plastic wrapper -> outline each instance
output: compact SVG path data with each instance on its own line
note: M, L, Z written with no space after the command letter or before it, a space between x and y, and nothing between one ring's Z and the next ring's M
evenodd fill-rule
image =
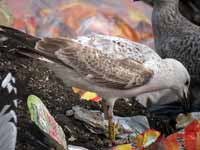
M128 144L120 145L113 147L113 150L139 150L147 148L147 149L154 150L199 150L200 148L200 121L196 120L194 120L189 123L186 121L182 121L182 123L187 122L188 125L183 125L186 127L178 132L177 132L170 135L165 138L160 136L160 132L153 130L149 129L142 134L139 135L135 138L133 143L132 144ZM196 116L196 118L200 117L198 115L198 113L193 113L188 115L190 116L189 118L193 117L193 120Z
M157 141L160 136L160 132L159 132L155 130L150 129L146 130L144 133L137 135L134 139L134 143L130 144L125 144L116 146L111 149L113 150L134 150L143 149L148 147Z
M31 115L31 119L45 134L48 138L50 143L51 144L55 146L57 150L62 150L67 149L67 145L65 137L65 135L62 129L51 115L44 104L42 102L39 98L33 95L30 95L28 98L28 102L27 100L29 110Z
M116 136L121 139L123 139L122 141L118 141L123 143L125 142L129 142L138 135L142 133L148 129L149 128L149 124L147 118L144 116L124 117L122 117L114 116L113 121L115 122L116 130ZM104 134L108 127L108 123L104 118L104 114L99 111L92 111L82 108L78 106L74 106L72 109L74 112L74 117L79 120L84 122L87 128L92 132L98 134Z
M145 148L149 146L153 143L155 143L158 138L159 138L160 134L161 133L157 131L152 129L149 129L142 134L136 137L135 142L138 148L139 147Z
M78 88L72 87L72 89L74 93L78 93L79 94L81 99L85 100L90 101L98 102L102 100L103 99L96 94L97 93L82 90Z
M162 141L162 148L165 150L184 150L182 149L189 150L199 150L200 148L200 122L197 120L195 120L187 126L182 130L178 132L168 136L165 140Z

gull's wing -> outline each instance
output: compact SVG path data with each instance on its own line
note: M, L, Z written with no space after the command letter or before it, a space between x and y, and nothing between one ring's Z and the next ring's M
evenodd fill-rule
M149 69L145 68L144 64L146 60L151 59L156 59L160 57L149 48L143 45L119 38L108 36L99 35L92 36L88 36L89 42L88 44L82 42L85 40L74 40L59 38L47 38L41 39L30 36L24 33L11 28L0 26L0 36L2 37L3 43L11 43L8 45L12 45L18 53L34 58L39 59L51 60L51 62L55 62L69 68L77 71L82 77L95 84L100 84L103 86L114 88L130 88L135 86L139 86L145 84L151 77L154 73Z
M122 38L113 36L105 35L103 35L94 33L87 36L81 36L77 38L77 41L82 44L87 46L96 48L97 49L103 53L113 58L122 58L124 57L132 59L135 61L142 63L150 59L160 59L160 58L156 52L155 54L155 51L148 47L142 44Z
M129 54L135 53L135 57L130 57L127 53L123 53L123 50L119 52L118 50L113 51L108 49L103 49L93 46L95 45L88 46L90 45L83 44L79 41L77 41L65 38L66 39L56 38L45 38L37 43L36 48L39 51L53 51L57 58L57 59L61 61L68 66L72 67L75 70L85 79L94 84L106 87L123 89L127 88L131 88L136 86L140 86L144 84L149 81L154 72L144 67L144 57L138 49L135 49L135 51L129 52ZM114 43L109 47L114 47L119 43ZM107 50L109 52L103 52Z

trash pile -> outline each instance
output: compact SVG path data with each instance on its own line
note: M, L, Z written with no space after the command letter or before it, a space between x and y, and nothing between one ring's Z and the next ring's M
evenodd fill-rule
M200 114L196 112L185 115L181 114L177 116L177 120L176 126L179 131L170 135L166 137L160 133L160 132L150 128L148 120L146 116L141 116L141 115L130 117L121 117L115 116L114 118L116 125L117 129L116 133L117 137L116 144L117 145L107 149L114 150L140 150L148 148L154 150L178 150L183 149L196 150L199 148L200 138L199 139L200 131ZM59 150L65 149L72 150L88 150L85 148L71 145L67 145L66 139L64 133L62 129L49 112L46 107L38 97L30 94L27 101L31 117L31 119L39 129L41 134L46 137L40 142L44 144L45 142L47 147L53 147ZM95 134L105 134L108 127L108 122L104 120L104 115L100 111L88 110L79 106L75 106L71 108L73 109L66 112L66 116L74 117L74 118L83 122L87 129L91 132ZM69 140L73 140L73 132L70 132L70 128L67 128L71 134L71 138L67 140Z
M48 0L19 0L21 1L16 3L16 0L2 0L0 3L0 23L5 25L14 27L30 34L42 37L47 36L71 36L84 35L93 32L97 32L103 34L113 35L122 37L146 44L153 47L153 38L151 26L147 16L140 14L137 10L142 9L152 10L143 5L137 6L133 5L127 0L123 1L107 0L100 1L96 0L77 1L69 0L52 1ZM150 127L150 121L147 116L141 115L125 117L115 116L114 118L115 122L117 139L115 145L110 150L134 150L138 149L167 150L174 150L187 149L192 150L199 149L200 145L200 116L199 112L187 114L188 115L180 114L176 119L176 124L177 132L167 136L164 135L160 132ZM72 141L76 140L70 128L65 125L71 135L71 137L67 139L63 131L64 129L59 125L43 103L43 100L34 95L30 95L27 101L31 122L37 132L42 138L35 139L40 143L44 149L48 149L49 147L60 150L68 149L69 150L87 150L87 148L70 145L68 141ZM72 109L67 110L66 115L80 121L92 134L108 136L105 134L108 129L108 122L105 121L103 114L99 111L89 110L79 106L73 106ZM81 99L98 103L103 99L97 95L97 94L74 87L72 88L75 93L79 94Z
M150 23L149 18L141 13L138 13L140 9L147 10L148 15L150 14L151 8L146 6L141 5L137 6L133 5L130 1L126 0L122 2L120 1L109 1L105 0L101 1L95 0L78 1L70 0L65 1L61 0L59 1L53 0L26 0L28 1L20 0L17 3L13 0L4 0L0 2L6 4L7 8L8 9L2 8L2 13L7 19L8 25L26 32L32 35L35 35L40 37L49 36L47 37L66 36L70 36L85 35L94 32L110 35L118 36L130 39L135 41L142 42L151 43L153 38L152 29ZM10 16L9 18L6 16ZM3 11L8 10L10 11Z
M71 145L67 145L67 144L64 132L61 127L55 120L53 116L51 115L46 107L38 97L33 95L30 95L27 100L29 111L31 116L31 120L33 121L40 131L41 135L46 135L44 136L45 138L40 142L44 144L45 142L46 146L44 147L48 148L49 147L54 148L57 150L87 150L87 149L76 146Z

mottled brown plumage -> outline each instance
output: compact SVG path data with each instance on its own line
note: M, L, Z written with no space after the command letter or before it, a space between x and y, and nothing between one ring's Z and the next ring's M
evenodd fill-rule
M115 88L122 89L130 88L142 85L146 83L151 77L153 73L150 69L144 67L142 62L127 57L121 58L111 57L107 54L102 52L102 51L90 46L84 46L81 44L70 39L45 38L37 44L36 49L41 50L45 50L45 53L53 50L54 52L51 56L60 60L65 64L69 65L88 81L92 83L97 84L103 87Z

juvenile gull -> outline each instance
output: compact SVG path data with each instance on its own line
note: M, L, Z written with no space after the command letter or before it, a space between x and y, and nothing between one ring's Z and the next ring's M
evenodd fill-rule
M124 39L116 37L94 34L80 37L76 39L64 38L44 38L36 42L35 48L24 47L20 48L18 46L18 52L24 55L44 60L48 60L46 64L51 70L55 71L56 75L66 82L70 81L72 85L86 90L93 91L97 93L104 98L104 109L105 117L109 122L109 130L111 130L112 126L113 107L115 102L118 98L126 97L126 98L140 95L140 94L148 92L157 91L164 89L171 89L180 97L184 99L183 103L187 103L185 98L187 98L188 88L190 81L190 77L186 69L181 63L174 59L162 59L151 49L143 45ZM2 27L1 35L6 33L8 28ZM114 140L113 133L109 131L110 140ZM17 36L21 32L17 31Z

